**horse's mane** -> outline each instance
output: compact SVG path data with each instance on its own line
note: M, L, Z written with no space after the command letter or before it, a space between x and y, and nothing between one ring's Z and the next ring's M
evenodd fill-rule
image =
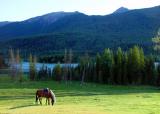
M55 95L51 89L50 90L50 91L52 98L56 104L56 99Z

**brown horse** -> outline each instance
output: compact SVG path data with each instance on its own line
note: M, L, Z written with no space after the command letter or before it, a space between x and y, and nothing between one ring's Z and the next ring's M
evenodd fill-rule
M50 98L51 100L52 105L56 102L56 98L55 95L51 89L47 88L48 89L40 89L36 91L36 103L38 103L38 99L40 103L42 106L42 97L45 97L46 99L46 104L47 106L47 102L48 100L48 105L50 105Z

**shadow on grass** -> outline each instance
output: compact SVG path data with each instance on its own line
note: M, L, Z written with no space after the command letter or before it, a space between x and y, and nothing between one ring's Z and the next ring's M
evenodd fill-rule
M27 99L34 98L34 96L21 96L17 95L19 96L0 96L0 100L14 100L23 99Z
M89 92L85 91L62 91L58 90L60 91L56 90L58 91L54 92L57 98L58 97L72 97L77 96L75 97L82 96L89 96L104 95L122 95L127 94L142 93L160 93L160 91L156 91L152 90L154 91L141 90L137 91L139 90L132 91L134 90L109 90L105 92L87 91ZM23 95L8 96L10 95L4 96L0 96L0 100L24 100L31 99L35 99L34 93L33 95L21 96ZM145 96L144 98L146 98Z
M85 85L80 85L80 82L73 82L69 84L60 83L53 81L36 81L34 82L13 83L9 83L9 82L4 83L0 83L0 90L1 90L6 94L4 97L4 95L0 93L0 100L7 99L24 99L35 98L35 93L37 89L48 87L54 90L54 92L56 95L56 97L75 96L85 96L104 95L120 95L136 93L160 93L160 89L150 86L123 86L111 85L107 85L88 83L83 84ZM15 91L18 89L18 92ZM21 89L25 89L26 90L21 90ZM15 94L19 93L18 94L18 95ZM21 96L24 95L26 96Z
M40 106L37 104L27 104L29 105L25 104L27 105L16 106L8 109L12 109L10 110L15 109L22 108L34 106Z

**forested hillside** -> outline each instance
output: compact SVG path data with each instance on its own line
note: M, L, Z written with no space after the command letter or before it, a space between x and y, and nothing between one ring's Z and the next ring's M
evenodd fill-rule
M121 48L126 49L136 44L142 46L146 52L150 52L152 49L152 44L151 40L157 33L158 29L160 26L160 6L155 7L143 9L134 10L130 10L122 13L114 13L109 15L103 16L90 16L77 12L67 13L63 12L53 13L33 18L20 22L11 23L4 26L0 27L0 31L1 49L6 49L11 47L14 48L19 48L28 52L47 53L51 52L64 50L64 48L72 49L76 51L82 51L87 50L93 52L97 52L105 49L106 48L110 48L114 49L118 47L123 47Z

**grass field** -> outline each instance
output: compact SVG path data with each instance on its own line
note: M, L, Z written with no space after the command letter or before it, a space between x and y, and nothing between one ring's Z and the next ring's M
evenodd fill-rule
M70 84L66 84L58 83L53 81L35 82L28 82L18 83L9 81L9 82L4 81L0 80L0 114L56 114L160 114L160 90L154 87L139 86L113 86L93 84L85 84L81 87L79 82L74 82ZM37 105L35 103L35 93L36 89L41 88L45 88L43 87L48 87L54 90L57 98L57 103L53 106L45 106L45 100L43 100L43 106Z

